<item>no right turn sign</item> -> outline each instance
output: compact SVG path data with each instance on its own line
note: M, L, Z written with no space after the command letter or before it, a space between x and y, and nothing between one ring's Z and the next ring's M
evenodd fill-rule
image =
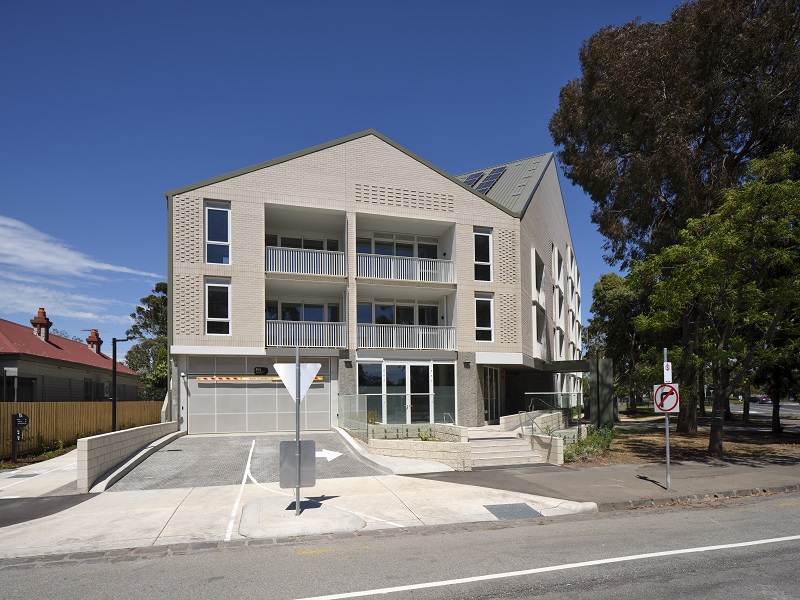
M654 386L654 393L653 395L655 412L668 413L675 413L679 412L679 393L677 384L661 384Z

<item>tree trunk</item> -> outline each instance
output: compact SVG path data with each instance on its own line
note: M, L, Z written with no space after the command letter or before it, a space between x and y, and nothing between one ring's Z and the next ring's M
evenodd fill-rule
M780 420L780 401L777 394L772 396L772 431L773 435L780 435L782 432L782 428Z
M712 368L714 388L711 426L710 431L708 453L713 456L721 456L723 453L723 432L725 417L725 411L726 401L729 395L727 382L728 378L723 375L720 367L716 366Z
M681 389L681 394L682 399L676 425L676 431L680 433L697 433L697 408L698 396L693 388L695 387L696 371L693 367L683 367L680 371L680 382L685 382Z
M627 413L632 416L637 413L637 396L634 392L634 366L633 361L631 364L629 380L629 396Z
M700 416L705 417L707 416L706 405L707 398L704 378L705 374L704 369L700 369L699 397L699 405L700 407L699 412Z
M682 336L683 354L683 366L680 370L680 383L685 385L683 395L690 401L681 403L676 425L676 433L697 433L697 399L700 393L695 394L692 389L697 381L697 370L692 364L692 357L696 336L696 326L692 309L683 317L683 332Z
M743 423L748 424L749 422L750 405L751 389L749 384L747 388L743 406Z

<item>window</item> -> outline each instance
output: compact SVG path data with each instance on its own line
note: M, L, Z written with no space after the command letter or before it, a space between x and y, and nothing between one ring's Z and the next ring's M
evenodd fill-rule
M230 205L226 205L216 203L206 205L206 263L230 264Z
M535 294L541 294L544 290L544 277L545 267L544 263L536 251L534 251L534 278Z
M371 238L359 237L356 240L356 252L360 254L372 254L372 242Z
M358 324L394 325L422 325L435 326L439 325L439 307L435 305L410 304L400 304L384 302L375 302L373 311L373 303L358 303L357 310Z
M84 400L89 401L93 399L93 380L90 378L84 378Z
M206 333L212 335L230 335L230 284L226 283L206 283Z
M302 314L303 305L298 303L281 302L281 320L286 321L303 321Z
M545 341L546 320L546 316L545 312L542 308L537 306L535 310L536 312L536 340L538 344L544 345Z
M372 303L357 303L357 324L372 324L373 322Z
M429 237L400 234L364 232L356 238L356 253L361 254L372 254L384 256L391 256L415 258L429 258L434 259L438 258L438 239Z
M323 322L336 323L340 322L340 317L339 304L334 302L327 303L323 301L312 303L291 302L272 300L265 301L265 320L270 321L292 321Z
M438 310L438 306L434 305L419 305L417 310L418 312L418 325L439 326Z
M475 301L476 327L476 341L493 341L493 297L482 297L476 296Z
M477 230L474 233L475 269L475 280L484 281L491 281L491 231Z
M311 238L298 233L287 235L276 233L274 230L265 234L265 245L268 247L278 247L290 249L299 249L321 251L339 251L339 239L326 239L324 234L312 234Z

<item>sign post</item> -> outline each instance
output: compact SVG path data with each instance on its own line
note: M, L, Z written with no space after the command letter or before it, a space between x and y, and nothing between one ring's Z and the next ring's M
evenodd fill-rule
M11 440L12 444L12 462L17 463L18 444L23 441L23 430L29 423L29 419L27 415L20 413L12 413L12 436Z
M671 488L670 473L669 414L679 412L679 393L677 384L672 384L672 371L671 364L667 360L667 349L664 347L664 376L665 382L660 385L655 385L653 394L654 408L655 412L661 412L665 414L666 450L666 488L669 492Z
M305 482L314 481L313 473L308 477L301 477L301 467L303 463L301 459L303 445L300 440L300 403L314 380L321 367L321 363L308 363L301 365L299 359L299 341L296 347L295 365L283 363L275 364L275 369L296 404L295 472L293 477L289 472L284 479L284 463L288 468L288 461L281 460L281 487L290 487L284 480L292 477L295 489L296 500L295 505L295 516L300 515L300 495L301 479ZM313 461L315 457L315 448L313 440L305 444L307 452ZM313 466L313 462L306 462L307 470L309 464ZM285 442L281 442L282 447Z

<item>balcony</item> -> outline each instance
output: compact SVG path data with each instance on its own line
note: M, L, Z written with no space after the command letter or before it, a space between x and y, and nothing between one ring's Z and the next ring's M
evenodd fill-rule
M435 350L456 350L456 327L401 325L389 325L359 324L357 328L359 348L384 349Z
M369 254L358 253L357 258L357 276L365 278L424 282L441 283L455 283L453 262L448 260Z
M266 321L266 332L265 347L295 347L299 341L299 346L305 348L347 348L347 328L346 323L331 323L304 321Z
M268 246L266 250L266 260L265 271L275 273L305 274L312 275L323 275L343 277L346 275L346 265L345 254L341 252L287 248Z

